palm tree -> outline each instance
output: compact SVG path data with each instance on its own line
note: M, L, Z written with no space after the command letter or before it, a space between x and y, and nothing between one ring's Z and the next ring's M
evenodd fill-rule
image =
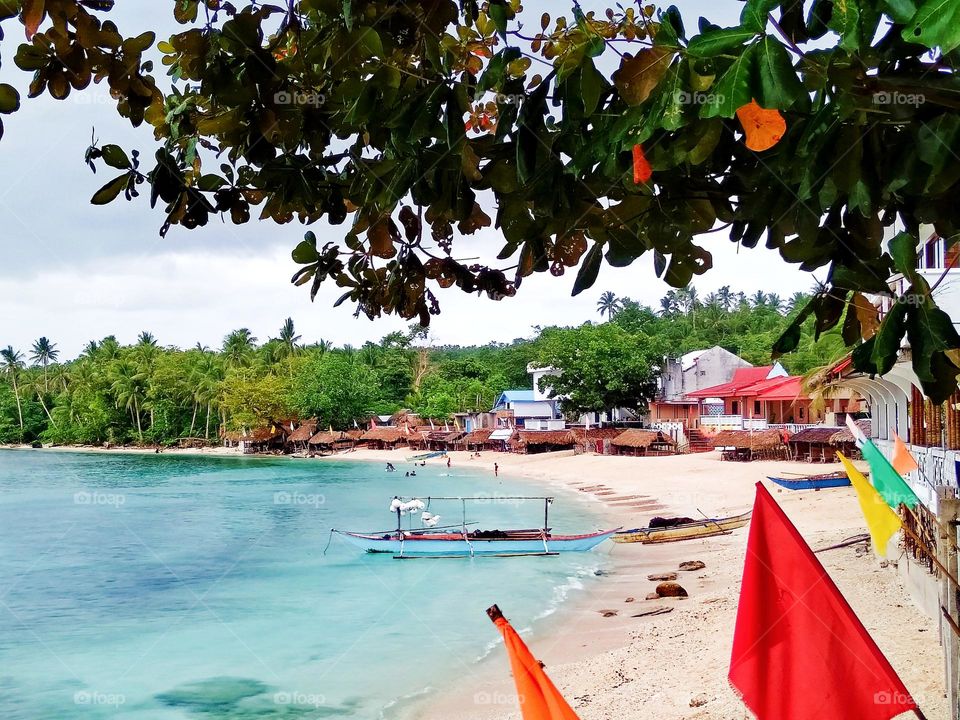
M728 284L718 289L717 293L716 293L718 301L725 311L729 311L733 307L735 299L735 295Z
M783 311L784 306L784 302L778 294L774 293L768 293L766 299L766 304L770 307L775 310L779 313Z
M661 312L661 316L669 316L675 314L679 309L677 294L676 290L671 290L660 300Z
M807 293L801 292L794 292L787 302L787 312L793 312L798 310L809 301L810 297Z
M146 346L157 347L158 345L156 338L153 334L148 331L142 331L138 336L137 340L137 344L142 346Z
M620 303L616 295L611 291L606 291L601 296L597 303L598 311L602 317L605 313L610 320L617 313L620 308Z
M31 379L28 375L27 380L27 384L24 388L27 392L32 391L36 396L41 406L51 423L55 428L57 425L44 399L44 395L48 392L47 385L47 380L44 376L42 383L40 376L35 376Z
M224 339L222 351L225 359L229 367L240 367L248 365L257 340L247 328L240 328L229 333Z
M765 305L767 298L766 293L760 290L759 290L750 298L750 302L753 307L760 307Z
M45 337L42 337L33 343L30 359L37 365L42 365L44 378L44 390L48 393L48 366L51 362L55 362L59 356L59 352L55 343L53 343Z
M277 339L280 343L280 357L290 357L297 354L300 348L298 344L301 339L300 335L296 334L293 319L288 317L281 328Z
M18 378L19 372L24 366L23 356L19 351L15 351L12 346L8 345L6 349L0 350L0 358L3 364L3 369L10 377L18 411L18 416L20 428L20 439L23 440L24 427L22 409L19 393L18 382Z
M118 407L122 406L131 414L131 418L136 426L140 442L143 443L143 432L141 418L141 406L144 395L144 382L147 376L140 367L125 359L109 366L108 377L111 382L111 390L115 397Z

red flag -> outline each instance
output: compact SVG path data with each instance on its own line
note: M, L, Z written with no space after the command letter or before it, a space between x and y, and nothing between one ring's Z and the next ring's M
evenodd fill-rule
M748 542L729 675L730 681L759 720L887 720L917 707L909 692L794 526L762 485L758 483Z

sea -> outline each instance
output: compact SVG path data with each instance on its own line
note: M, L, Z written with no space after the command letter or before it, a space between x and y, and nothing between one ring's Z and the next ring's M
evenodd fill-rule
M4 720L224 720L391 719L422 694L464 685L483 657L497 648L497 633L484 611L496 602L520 630L535 637L546 617L595 582L608 564L608 548L549 557L395 560L388 554L366 554L331 534L331 528L374 531L397 527L389 508L392 497L469 496L465 520L481 528L540 527L544 502L507 498L550 494L532 481L493 476L493 456L458 464L415 468L398 453L393 473L377 462L60 452L47 450L0 450L0 717ZM569 492L550 506L550 525L558 532L588 532L603 524L588 502ZM441 525L463 521L462 503L430 499L427 510L441 516ZM418 528L419 516L403 518Z

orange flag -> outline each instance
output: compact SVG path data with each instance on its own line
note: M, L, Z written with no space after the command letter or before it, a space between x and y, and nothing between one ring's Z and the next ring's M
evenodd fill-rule
M905 475L918 469L918 464L901 438L893 430L894 444L894 449L891 463L895 470L901 475Z
M536 659L511 625L503 616L496 604L486 611L503 636L516 686L523 720L579 720L578 716L568 704L546 674L541 664Z

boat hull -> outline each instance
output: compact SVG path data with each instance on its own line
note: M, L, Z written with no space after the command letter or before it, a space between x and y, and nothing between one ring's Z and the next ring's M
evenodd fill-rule
M370 553L388 553L398 556L426 555L431 556L510 555L553 554L560 552L588 552L618 531L615 529L580 535L548 535L545 541L539 534L529 533L522 537L484 538L470 537L467 541L462 535L446 533L414 535L405 534L403 540L399 539L396 532L385 535L375 535L337 531L345 541Z
M634 543L651 544L681 541L722 535L743 527L749 522L752 513L748 512L741 515L724 518L708 519L671 527L657 528L640 528L616 533L611 539L617 543Z
M828 476L823 476L794 478L786 478L771 476L767 476L770 481L784 488L794 490L816 490L828 488L843 487L852 485L849 479L845 474L839 474Z

